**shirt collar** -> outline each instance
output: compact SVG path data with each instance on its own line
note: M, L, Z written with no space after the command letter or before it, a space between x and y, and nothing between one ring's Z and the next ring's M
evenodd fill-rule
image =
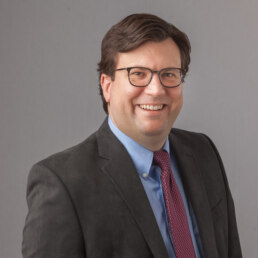
M146 178L149 174L153 159L153 152L144 147L125 134L117 128L109 116L108 119L108 123L111 130L118 139L124 146L128 152L140 176L145 176ZM168 136L163 147L163 149L167 151L169 155L170 153L169 143L168 138Z

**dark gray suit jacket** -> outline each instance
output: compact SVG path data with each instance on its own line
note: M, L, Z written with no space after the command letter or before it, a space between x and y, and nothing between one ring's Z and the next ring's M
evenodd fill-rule
M79 145L54 155L34 165L29 175L28 181L27 198L29 210L25 225L23 239L22 250L24 258L154 258L169 258L147 197L135 167L126 150L112 133L109 128L106 120L99 130ZM205 255L206 258L242 258L235 217L234 206L222 162L214 145L206 136L177 129L172 129L170 136L170 147L176 157L186 193L190 200L194 210Z

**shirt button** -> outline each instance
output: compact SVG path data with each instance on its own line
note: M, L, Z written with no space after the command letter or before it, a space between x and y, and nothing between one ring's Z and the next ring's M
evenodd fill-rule
M148 176L148 174L146 173L142 173L142 177L146 179Z

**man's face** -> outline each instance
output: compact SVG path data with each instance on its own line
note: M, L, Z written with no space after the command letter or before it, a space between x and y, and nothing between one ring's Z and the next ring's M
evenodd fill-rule
M157 74L153 74L152 80L148 86L144 87L135 87L130 84L128 80L128 74L126 70L121 71L116 71L114 81L108 76L102 74L101 82L105 99L108 104L109 115L114 123L120 130L133 139L140 143L145 139L152 137L158 137L164 140L169 133L175 120L181 109L183 101L182 90L182 84L175 88L166 88L161 85ZM137 67L146 67L154 70L158 70L169 67L181 68L181 61L179 47L169 38L161 42L148 42L136 49L125 53L118 53L116 68ZM153 105L155 110L150 109Z

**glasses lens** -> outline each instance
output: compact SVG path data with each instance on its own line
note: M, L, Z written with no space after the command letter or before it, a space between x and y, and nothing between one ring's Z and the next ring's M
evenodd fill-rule
M166 69L161 70L160 75L160 79L163 85L168 86L166 87L171 87L176 86L180 84L182 78L181 75L181 70L179 69L168 68Z
M151 71L145 68L140 68L134 67L136 68L132 68L129 73L129 79L132 85L133 84L135 86L147 86L150 80L151 76Z

